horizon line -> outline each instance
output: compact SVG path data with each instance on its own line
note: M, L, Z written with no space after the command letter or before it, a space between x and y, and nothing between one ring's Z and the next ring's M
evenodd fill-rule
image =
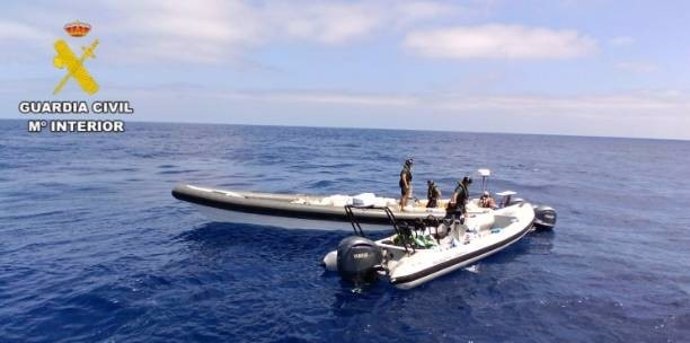
M370 127L344 126L310 125L261 124L255 123L204 122L184 121L169 121L141 120L117 118L101 119L99 120L121 120L126 123L129 122L149 124L175 124L198 125L217 125L240 126L277 127L304 128L329 129L360 130L406 131L421 132L427 132L485 134L494 135L502 134L507 135L546 136L560 137L581 138L620 139L643 140L668 141L678 141L685 142L690 141L690 138L664 138L658 137L624 136L584 135L573 134L557 133L519 132L483 131L473 131L469 130L465 131L440 129L420 129L404 128ZM33 118L18 118L8 117L6 118L0 118L0 120L11 121L37 120ZM62 120L87 120L84 118L62 118ZM53 117L45 119L48 120L61 120ZM91 117L89 120L95 120Z

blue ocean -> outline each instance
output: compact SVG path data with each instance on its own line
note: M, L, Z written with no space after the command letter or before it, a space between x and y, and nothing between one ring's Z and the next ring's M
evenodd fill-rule
M29 134L23 120L2 120L0 124L0 342L631 342L689 342L690 330L690 142L656 140L527 135L286 127L142 123L128 122L125 134ZM343 231L289 230L276 227L211 223L192 207L171 197L170 191L178 182L232 189L290 193L347 194L370 192L395 197L398 193L398 174L405 157L415 157L413 186L416 197L425 197L425 181L433 178L448 196L458 178L482 168L492 169L491 190L513 190L531 202L554 206L559 216L555 231L533 233L509 248L482 261L470 270L460 270L406 292L381 281L358 292L318 265L321 258L351 232L345 222ZM478 193L477 182L469 191Z

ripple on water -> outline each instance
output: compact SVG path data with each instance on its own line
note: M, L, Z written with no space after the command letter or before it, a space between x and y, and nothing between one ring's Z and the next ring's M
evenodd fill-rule
M687 142L464 133L129 123L126 136L92 135L26 136L24 121L0 121L0 128L9 138L0 142L0 335L8 342L117 341L388 342L494 342L498 341L575 342L683 341L690 335L689 270L687 220L688 190L681 185L690 164L690 146ZM513 189L529 200L554 206L560 215L556 231L536 233L473 267L440 278L411 291L401 291L381 281L355 292L334 273L325 273L317 262L350 233L280 229L276 227L210 223L187 205L172 198L169 191L179 182L269 192L335 194L352 194L368 191L397 197L400 166L409 155L415 157L414 191L422 198L426 179L434 179L448 196L460 176L485 166L493 169L492 190ZM668 182L657 176L662 169Z

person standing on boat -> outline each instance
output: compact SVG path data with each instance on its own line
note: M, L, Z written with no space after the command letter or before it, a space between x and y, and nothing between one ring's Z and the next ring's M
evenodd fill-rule
M401 191L400 208L402 212L406 206L412 190L411 184L412 178L412 173L411 171L413 163L413 159L410 158L406 160L400 174L399 187L400 185Z
M426 207L429 208L436 208L438 199L442 196L440 191L438 187L433 180L428 180L427 183L428 187L427 192L427 197L428 201Z
M472 179L468 176L464 176L462 180L460 180L451 198L447 208L448 213L452 215L459 216L466 216L466 204L469 199L469 193L468 186L472 183Z

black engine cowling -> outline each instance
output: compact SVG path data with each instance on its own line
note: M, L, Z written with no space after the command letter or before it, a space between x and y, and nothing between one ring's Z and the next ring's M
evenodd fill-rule
M557 215L556 211L552 207L545 205L539 205L534 209L535 213L535 217L534 224L537 229L546 229L548 230L553 229L556 224L557 219Z
M339 243L337 251L337 268L338 272L343 279L350 281L354 283L371 282L375 280L377 276L377 267L381 264L383 259L381 249L372 241L366 238L358 236L351 236L344 239Z

